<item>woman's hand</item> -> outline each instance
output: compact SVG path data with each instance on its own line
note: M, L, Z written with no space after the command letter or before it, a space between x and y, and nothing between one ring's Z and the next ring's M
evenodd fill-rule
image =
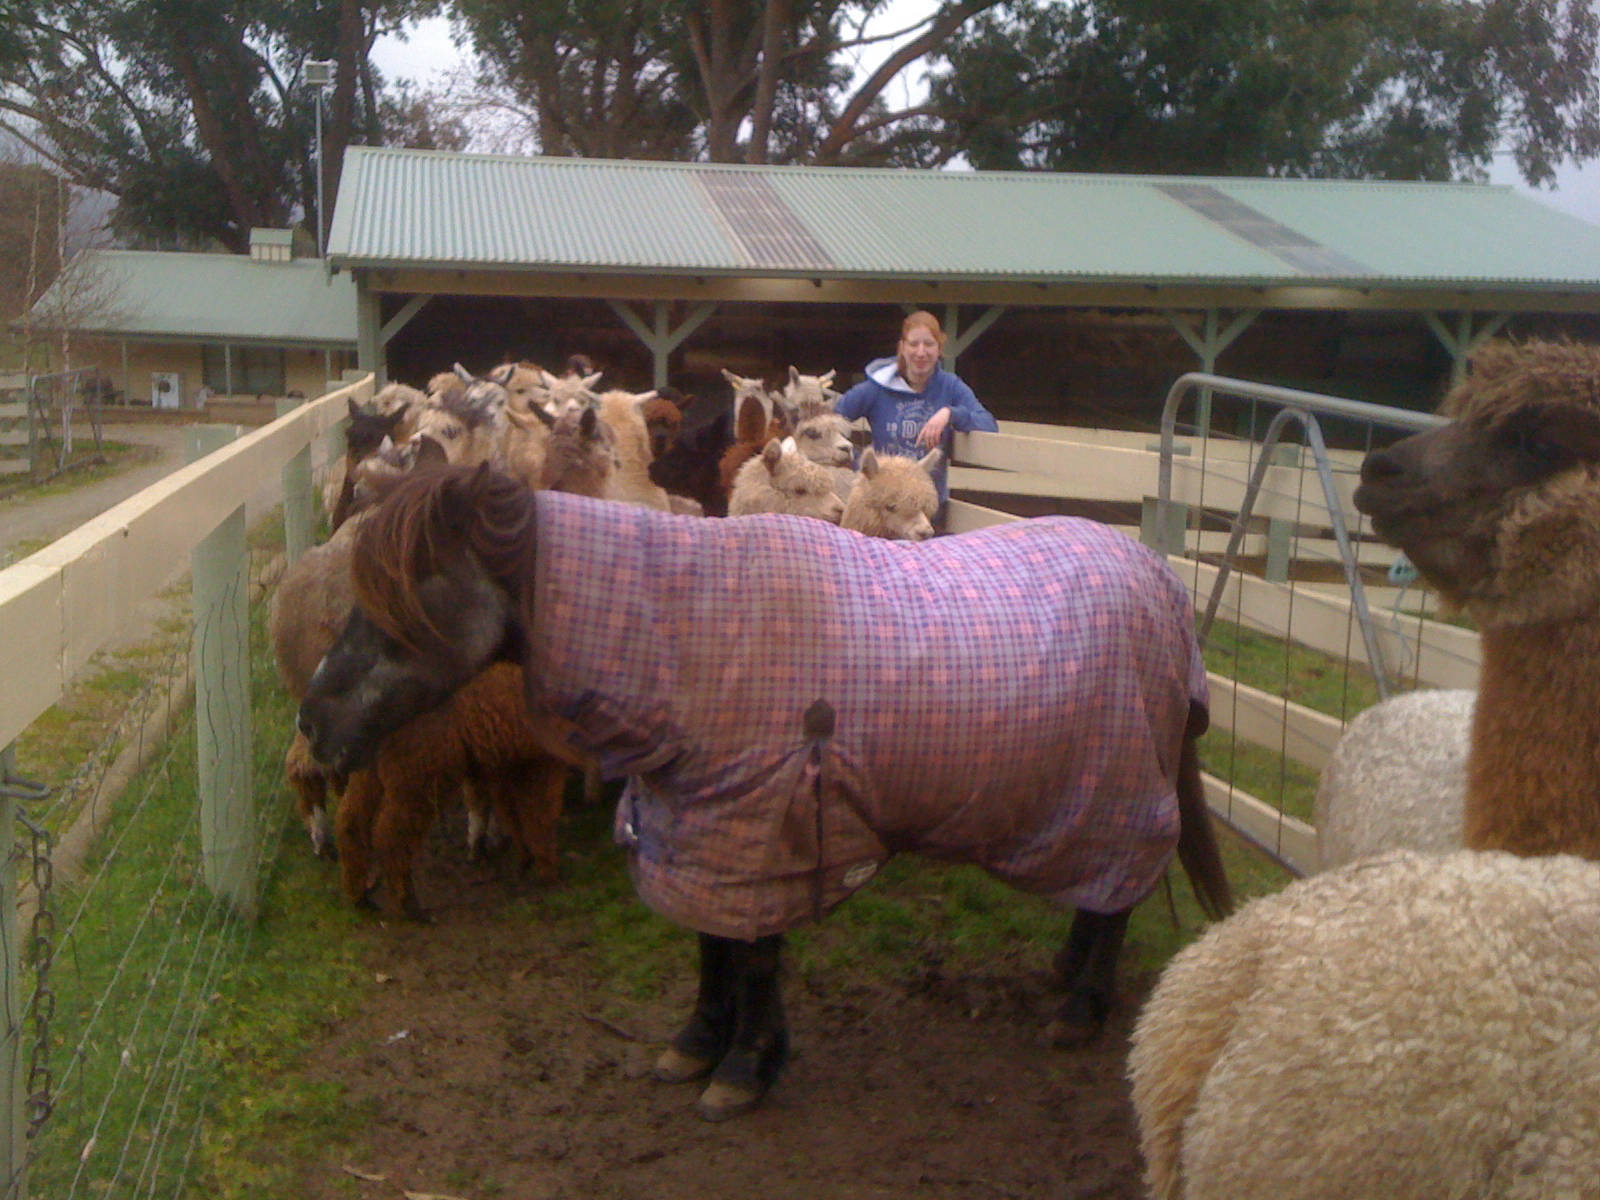
M931 450L940 446L951 417L951 409L947 406L937 410L923 426L917 437L917 445L925 450Z

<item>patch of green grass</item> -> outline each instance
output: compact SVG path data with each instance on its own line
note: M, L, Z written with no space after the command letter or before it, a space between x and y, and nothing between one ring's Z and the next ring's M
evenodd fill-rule
M161 453L156 447L105 440L97 452L91 439L76 437L73 451L61 472L39 480L12 484L0 491L0 500L28 501L67 493L96 482L113 477L130 469L156 460Z
M1284 697L1296 703L1345 719L1377 702L1379 696L1376 684L1364 666L1223 621L1214 621L1209 631L1204 654L1208 668L1252 687Z
M192 714L173 735L164 757L130 785L79 877L59 882L50 898L58 928L68 930L51 963L50 980L58 1002L52 1026L52 1054L59 1091L57 1108L34 1145L29 1194L66 1195L76 1175L114 1193L151 1169L163 1180L188 1178L187 1195L228 1198L292 1194L295 1165L315 1156L328 1139L354 1134L363 1116L350 1110L340 1088L310 1080L302 1068L318 1039L354 1009L374 982L365 969L361 924L309 855L276 854L283 837L301 836L281 781L282 754L294 707L277 683L265 642L263 604L253 614L254 775L264 859L257 921L242 921L214 899L202 880ZM198 1150L188 1144L195 1128L206 1130Z

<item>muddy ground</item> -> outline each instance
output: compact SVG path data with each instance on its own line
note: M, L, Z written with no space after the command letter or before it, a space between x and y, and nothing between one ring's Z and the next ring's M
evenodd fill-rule
M1142 1195L1136 1135L1123 1074L1128 1027L1151 978L1123 978L1124 999L1102 1044L1088 1050L1052 1050L1041 1034L1055 1001L1040 961L995 961L980 973L952 974L933 961L906 963L888 979L790 972L785 991L797 1055L761 1110L723 1124L709 1124L694 1114L695 1084L668 1086L648 1078L648 1064L692 1004L693 938L682 935L682 969L659 997L631 999L614 986L579 921L531 922L511 892L535 887L467 862L438 836L418 868L419 894L434 916L430 925L375 920L372 969L385 982L372 1002L315 1055L319 1074L342 1082L357 1110L371 1114L357 1148L306 1168L307 1200L420 1196L530 1200L681 1197L716 1200L918 1197L983 1200L999 1197L1049 1197L1053 1200L1126 1200Z

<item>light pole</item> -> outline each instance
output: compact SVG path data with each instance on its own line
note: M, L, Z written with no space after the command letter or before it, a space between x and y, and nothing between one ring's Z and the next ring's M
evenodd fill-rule
M323 153L322 104L326 89L334 83L336 62L332 60L306 60L305 65L305 79L308 85L315 88L316 137L316 241L319 260L325 256L324 178L325 172Z

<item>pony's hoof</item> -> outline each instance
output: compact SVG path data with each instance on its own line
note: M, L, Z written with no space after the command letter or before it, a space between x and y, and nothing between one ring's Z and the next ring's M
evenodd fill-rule
M672 1084L690 1082L708 1076L716 1065L714 1061L685 1053L674 1046L669 1046L656 1060L651 1071L652 1077L660 1082Z
M1089 1044L1099 1039L1105 1028L1109 1006L1104 1000L1085 994L1073 994L1061 1007L1046 1028L1046 1035L1050 1045L1059 1048L1072 1048Z
M707 1121L719 1122L733 1118L750 1111L759 1105L765 1094L765 1088L751 1089L719 1080L711 1083L700 1096L696 1106L698 1114Z

